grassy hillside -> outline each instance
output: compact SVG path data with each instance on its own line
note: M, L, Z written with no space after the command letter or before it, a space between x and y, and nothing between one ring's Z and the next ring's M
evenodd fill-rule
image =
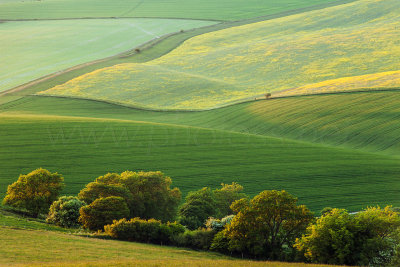
M217 1L209 0L171 0L167 1L159 0L80 0L48 0L38 1L30 0L26 1L16 0L8 0L0 2L0 19L18 19L69 18L92 17L157 17L180 18L208 19L225 20L235 20L267 15L295 9L305 8L316 5L320 5L324 6L329 5L333 2L347 2L349 1L321 0L270 0L266 1L252 0L245 1L239 0L221 0Z
M39 102L28 100L25 107L31 111L11 106L0 115L0 188L3 195L8 184L15 180L20 173L26 173L38 167L47 168L65 175L67 186L64 193L75 194L87 183L96 177L107 172L120 172L126 170L161 170L172 177L174 182L184 193L205 186L217 187L221 182L228 183L235 181L243 185L248 193L252 195L266 189L285 189L299 197L301 202L307 204L312 210L318 210L326 206L344 207L354 210L370 205L400 204L398 199L400 166L397 158L290 141L286 139L234 132L247 129L242 119L251 125L250 117L240 117L251 113L253 126L262 125L262 115L259 119L249 107L237 109L235 113L218 110L214 117L206 113L186 113L190 116L185 118L181 113L144 112L107 104L77 100L71 104L61 99L52 103L50 98L39 98ZM231 131L226 131L175 125L179 123L196 124L210 127L214 124ZM52 106L55 113L66 113L62 115L35 115L35 109L45 109L51 114ZM140 122L145 120L164 120L174 124ZM231 126L220 122L224 120L232 122ZM49 105L45 104L45 100L50 100ZM261 101L256 104L273 102ZM88 118L92 116L100 118Z
M353 3L242 26L204 34L190 39L170 53L152 61L141 64L122 64L89 73L47 91L43 94L100 99L153 108L186 109L203 109L223 105L230 102L253 98L268 91L279 91L343 77L357 76L399 70L400 46L400 23L398 19L400 12L400 2L396 0L377 1L373 0L362 0Z
M197 266L233 266L248 266L285 267L328 266L326 265L316 265L300 263L259 262L244 260L239 260L215 253L205 252L199 252L188 249L135 243L91 238L77 236L48 231L14 229L0 226L0 241L2 245L0 248L0 265L9 266L105 266Z
M41 77L76 65L124 52L165 34L213 24L213 22L191 20L155 19L122 19L114 20L100 19L96 20L75 20L8 22L0 24L0 66L0 92Z

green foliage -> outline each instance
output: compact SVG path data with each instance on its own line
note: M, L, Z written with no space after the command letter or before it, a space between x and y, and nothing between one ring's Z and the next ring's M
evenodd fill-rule
M379 208L369 208L353 216L349 214L344 209L334 209L330 212L326 213L307 229L307 234L301 238L296 240L295 247L303 253L312 262L347 265L370 265L381 266L390 262L395 252L395 248L399 243L398 234L398 230L400 226L400 219L399 215L388 207L383 209Z
M51 223L59 226L68 228L80 226L78 221L80 214L80 208L86 205L86 203L80 200L76 197L70 196L64 196L55 201L54 201L50 207L46 220L47 223Z
M235 182L231 183L233 184L226 184L222 183L220 189L217 189L213 191L215 197L217 209L218 209L218 217L221 218L229 215L233 213L233 212L230 207L232 203L238 200L243 198L247 198L247 195L242 192L244 187Z
M260 257L267 257L270 259L280 259L285 258L287 253L292 254L291 248L296 239L306 228L313 218L312 213L303 205L297 205L297 198L284 191L264 191L257 195L249 202L244 199L234 202L231 207L236 214L231 223L227 225L224 232L229 241L229 251L243 253Z
M205 224L207 228L207 229L211 229L215 231L215 232L219 232L223 230L226 225L231 223L231 222L234 217L234 215L230 215L220 219L216 219L212 217L211 217L207 220Z
M175 218L178 205L181 198L181 194L178 188L171 189L172 180L161 172L135 172L127 171L120 174L110 173L99 177L93 182L88 184L79 194L79 198L89 203L99 198L111 196L116 196L124 198L130 210L130 217L139 217L145 219L158 219L164 222L171 221Z
M143 220L139 218L134 218L130 220L122 219L118 221L115 221L111 224L104 227L106 234L114 238L122 240L151 243L158 244L173 244L175 240L178 235L184 232L184 227L176 222L172 223L168 222L169 223L164 224L157 220L152 219L148 220Z
M216 232L210 229L200 228L202 229L193 230L193 231L189 230L178 236L176 245L190 248L195 249L205 250L209 250L210 248Z
M208 218L217 215L218 211L216 205L216 201L213 193L210 188L205 187L199 190L191 192L187 195L185 203L182 206L179 211L180 217L180 223L184 225L189 229L194 230L199 228L203 226Z
M129 209L124 199L120 197L111 196L104 198L99 198L89 205L84 206L80 209L80 213L79 222L81 222L84 228L87 228L91 230L102 230L105 225L110 224L115 220L129 217Z
M51 173L47 170L41 168L33 171L26 175L20 175L17 181L10 185L8 187L6 196L3 201L3 205L8 205L19 208L24 208L31 212L34 217L36 217L41 213L47 213L50 206L57 198L64 185L63 182L64 178L58 173Z

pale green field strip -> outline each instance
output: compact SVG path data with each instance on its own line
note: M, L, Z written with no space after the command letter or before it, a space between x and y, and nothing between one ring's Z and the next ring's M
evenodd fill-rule
M0 227L0 266L66 266L154 266L168 266L175 267L198 266L198 267L211 266L232 267L230 266L247 267L256 267L260 266L271 267L320 267L329 265L319 265L300 263L290 263L272 262L252 261L236 259L215 253L194 251L189 249L118 241L97 239L64 234L48 231L32 231Z
M398 197L400 190L400 166L398 158L329 147L294 141L287 139L193 127L181 126L165 123L153 123L130 119L95 118L51 115L38 115L8 110L0 114L0 196L4 196L7 185L13 182L20 173L26 173L33 169L40 167L63 173L66 183L65 194L77 194L87 183L108 172L121 172L127 170L160 170L172 177L174 185L180 188L184 195L193 190L206 186L217 187L222 183L238 182L244 186L247 194L254 195L266 189L284 189L299 197L300 201L314 211L318 211L327 206L346 208L353 211L372 205L400 205ZM86 110L91 103L81 103L77 110L82 109ZM116 110L113 106L107 111L124 113L128 110ZM98 115L107 110L97 106ZM59 102L59 111L63 107Z
M180 109L204 109L216 107L253 98L268 91L274 92L339 78L399 70L400 48L400 2L396 0L362 0L347 4L257 23L227 29L197 36L185 42L175 50L157 59L141 64L122 64L89 73L46 91L44 94L98 99L151 108Z
M45 21L13 22L0 23L0 92L41 77L76 65L124 52L166 34L214 24L215 22L190 20L156 19L124 19L112 20L101 19L97 20L79 20Z
M161 0L48 0L44 1L28 0L2 0L0 3L0 19L38 19L71 18L94 17L157 17L180 18L224 20L234 20L243 19L285 12L296 9L308 9L316 5L322 7L350 1L343 0L339 1L331 0L270 0L266 1L252 0L243 1L239 0L167 0L169 1Z

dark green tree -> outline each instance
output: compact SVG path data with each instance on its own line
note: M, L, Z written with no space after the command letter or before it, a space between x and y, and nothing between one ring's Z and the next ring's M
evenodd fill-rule
M24 208L32 213L32 216L36 217L41 213L47 213L50 206L57 198L64 185L63 182L64 178L59 173L51 173L47 170L40 168L26 175L20 175L17 181L8 186L6 196L3 201L3 205L8 205L19 208Z
M218 212L215 199L213 192L210 188L206 187L197 191L189 192L186 198L185 202L182 206L179 211L180 217L180 223L185 226L189 229L194 230L200 227L204 226L205 222L209 217L216 216Z
M121 197L110 196L112 197L101 198L97 199L89 205L84 206L80 209L80 213L79 222L81 222L84 228L87 228L91 230L102 230L105 225L112 224L113 220L117 220L129 217L129 209L127 205L125 200Z
M181 194L178 188L170 188L172 182L171 178L166 176L161 172L135 172L127 171L120 174L113 173L98 177L95 181L87 185L79 194L78 197L88 203L92 202L96 199L103 197L116 196L124 198L130 210L130 217L139 217L145 219L149 219L153 218L165 222L174 220L176 216L178 206L181 199Z

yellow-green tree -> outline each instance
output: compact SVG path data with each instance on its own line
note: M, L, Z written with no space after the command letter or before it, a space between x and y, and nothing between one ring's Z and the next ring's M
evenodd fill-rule
M395 253L399 243L398 233L400 225L400 219L399 215L388 207L382 209L378 207L371 207L355 215L350 215L345 209L334 209L320 217L316 222L308 227L307 234L297 240L295 246L298 250L302 251L306 257L311 261L317 263L356 265L367 266L371 265L378 266L383 266L390 262Z
M231 207L236 214L231 223L227 225L223 233L229 240L229 250L245 254L271 259L285 259L284 253L289 253L297 237L301 236L309 224L313 219L313 215L311 211L303 205L297 205L297 198L284 191L277 191L274 190L262 192L249 201L246 199L239 200L233 203ZM289 251L284 251L284 248L289 248Z
M60 192L64 186L63 182L64 178L59 173L51 173L47 170L39 168L26 175L20 175L17 181L8 186L6 196L3 201L3 205L8 205L19 208L24 208L32 213L32 216L36 217L41 213L47 213L51 204L57 199Z

